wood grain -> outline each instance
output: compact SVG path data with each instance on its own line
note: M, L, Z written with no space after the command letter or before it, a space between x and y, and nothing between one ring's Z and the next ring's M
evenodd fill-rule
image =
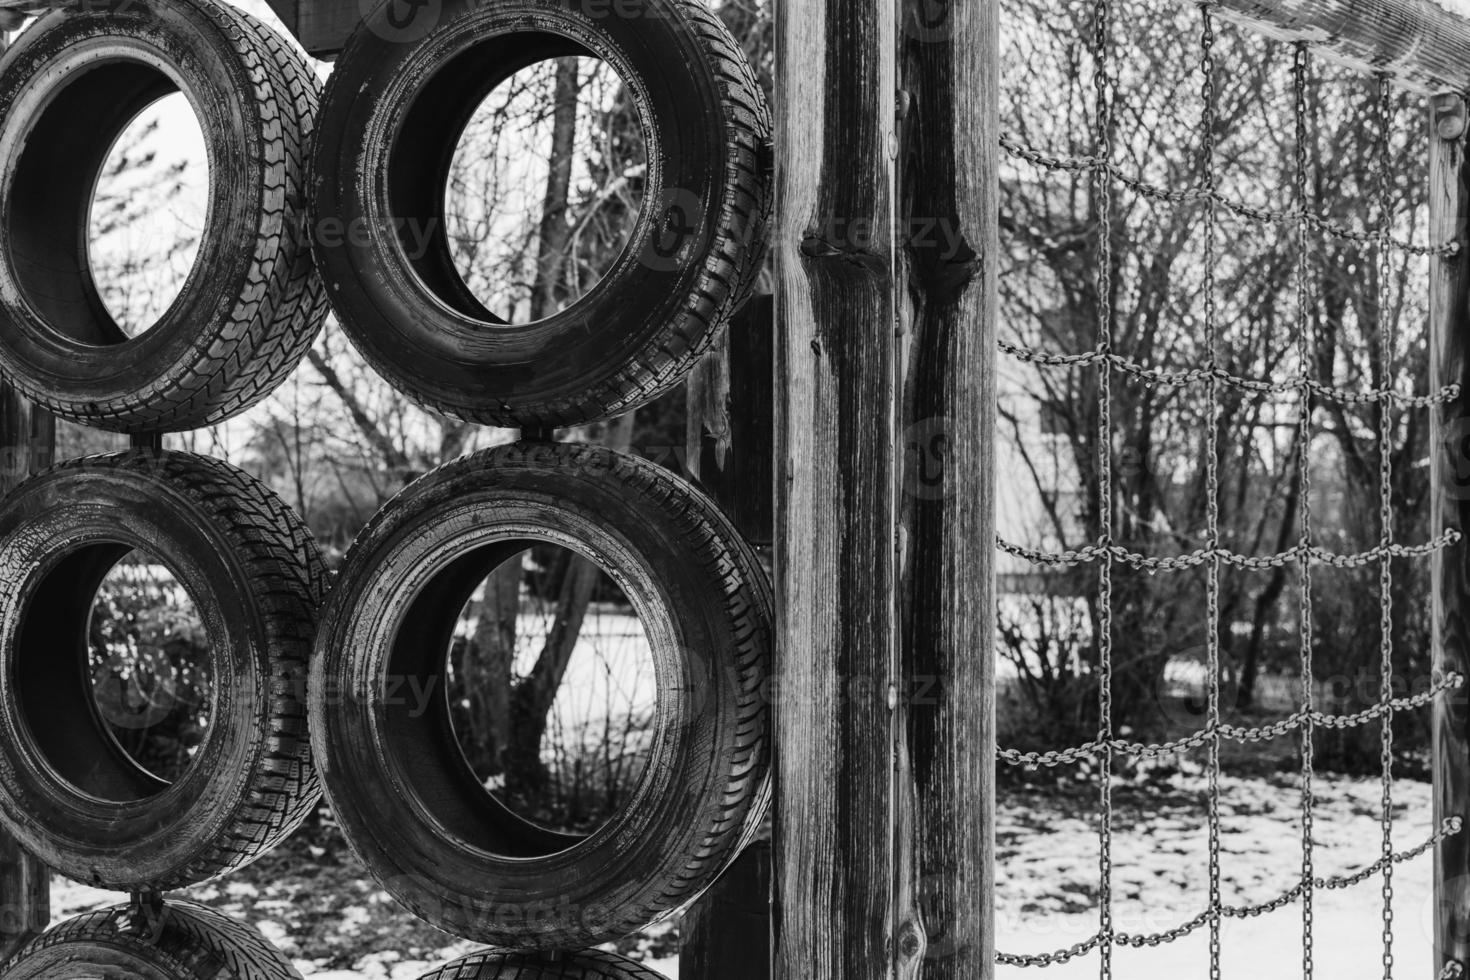
M0 961L6 959L32 938L44 931L50 919L49 896L50 871L41 862L21 849L17 842L7 834L0 832ZM9 385L0 382L0 457L0 493L9 492L28 475L51 464L55 445L54 419L45 411L36 409Z
M1309 41L1321 56L1355 70L1368 73L1386 72L1408 89L1430 94L1470 90L1470 20L1450 12L1434 0L1213 0L1219 16L1255 32L1284 41ZM1195 8L1197 0L1179 0Z
M998 5L902 0L899 78L904 95L899 158L904 271L902 429L902 564L897 582L902 613L901 654L903 689L902 797L914 810L903 819L907 871L898 882L900 927L897 976L941 980L985 980L994 974L995 649L994 454L997 325L999 80Z
M1467 829L1437 845L1434 862L1436 973L1451 960L1470 968L1470 689L1460 688L1436 699L1432 724L1435 821L1461 814ZM1437 98L1430 117L1430 242L1466 241L1467 193L1465 162L1464 103L1457 95ZM1470 363L1466 356L1470 332L1466 287L1470 280L1470 252L1463 250L1456 256L1432 258L1430 278L1430 390L1453 384L1470 386ZM1433 412L1431 527L1470 530L1470 403L1464 395ZM1433 601L1433 654L1435 671L1470 673L1470 548L1464 540L1435 554L1432 565Z
M776 578L778 598L777 725L775 976L788 980L888 980L896 941L894 914L896 697L897 690L895 581L896 375L894 244L892 229L896 10L893 0L801 0L776 6L778 203L777 207L778 339Z

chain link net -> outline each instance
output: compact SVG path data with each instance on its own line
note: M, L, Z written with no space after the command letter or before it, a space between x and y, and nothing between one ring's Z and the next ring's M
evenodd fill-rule
M1460 398L1459 385L1419 395L1394 388L1395 343L1386 307L1393 252L1434 258L1458 255L1460 242L1418 244L1393 235L1391 130L1394 122L1389 79L1375 77L1372 120L1375 131L1371 228L1360 232L1313 210L1308 179L1312 141L1308 92L1312 61L1307 43L1292 45L1291 80L1294 143L1291 206L1283 209L1256 207L1225 194L1218 181L1214 2L1200 1L1197 46L1200 110L1198 177L1190 186L1172 189L1127 172L1114 161L1114 0L1093 0L1093 151L1087 156L1058 156L1003 134L1000 146L1012 157L1047 171L1089 175L1096 201L1096 339L1092 350L1050 352L1002 340L1000 350L1017 362L1043 367L1096 371L1098 540L1085 548L1049 551L997 539L999 550L1042 568L1097 566L1098 735L1080 745L1036 753L999 748L1001 763L1034 770L1090 761L1098 769L1098 930L1088 938L1049 953L998 953L1000 964L1029 968L1061 964L1096 951L1102 980L1112 977L1115 947L1156 947L1208 928L1211 980L1220 978L1222 921L1251 918L1300 904L1303 977L1314 976L1314 902L1317 891L1347 889L1377 877L1380 881L1382 977L1391 980L1394 966L1394 869L1464 830L1459 814L1443 820L1425 841L1396 851L1393 832L1393 722L1395 715L1418 709L1467 684L1457 672L1434 677L1428 691L1396 697L1393 682L1394 560L1424 559L1461 542L1460 532L1448 529L1425 544L1401 544L1395 536L1391 453L1397 411L1429 409ZM1114 764L1118 758L1155 758L1204 749L1207 778L1208 903L1202 912L1171 928L1137 935L1114 928ZM1205 574L1207 703L1203 727L1171 741L1143 742L1117 737L1113 716L1113 572L1118 566L1155 573L1200 569ZM1115 373L1149 386L1203 389L1205 404L1205 546L1173 557L1138 553L1113 540L1112 379ZM1176 372L1148 366L1114 350L1114 213L1120 188L1157 202L1200 202L1204 365ZM1226 902L1221 889L1221 742L1262 743L1295 734L1298 740L1301 864L1295 884L1269 900L1241 906ZM1295 545L1273 554L1245 554L1225 547L1220 530L1220 441L1215 424L1222 390L1295 397L1297 512ZM1298 710L1273 723L1251 728L1227 724L1221 718L1221 574L1226 567L1261 569L1294 567L1297 586ZM1234 373L1221 364L1216 274L1222 217L1283 227L1297 247L1292 278L1297 369L1291 377L1270 380ZM1377 434L1378 539L1375 548L1336 554L1315 541L1312 526L1312 444L1314 400L1371 406ZM1378 701L1361 711L1337 715L1317 709L1314 688L1313 569L1376 567L1379 604ZM1379 725L1379 857L1351 875L1318 876L1314 862L1316 807L1314 732L1358 727ZM1376 271L1370 305L1381 373L1365 391L1313 377L1314 299L1308 257L1314 235L1358 243L1369 249ZM1443 979L1463 976L1464 964L1449 962L1438 975Z

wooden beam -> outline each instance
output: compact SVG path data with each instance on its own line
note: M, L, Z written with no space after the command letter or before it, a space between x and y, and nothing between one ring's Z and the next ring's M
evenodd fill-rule
M1406 88L1424 93L1463 92L1470 88L1470 20L1445 9L1440 0L1210 0L1219 17L1277 40L1310 42L1319 56L1364 73L1386 72ZM1179 0L1195 8L1197 0Z
M718 504L747 541L765 551L773 541L774 499L774 297L767 293L750 298L686 381L686 471ZM680 980L771 980L771 896L772 850L767 826L683 917L679 969Z
M747 847L703 897L685 915L682 922L679 972L680 980L768 980L771 976L771 847L770 841L756 841Z
M45 931L50 920L49 894L50 872L45 865L23 850L9 834L0 833L0 900L3 904L3 913L0 917L0 962L5 961L31 940Z
M902 349L903 551L898 586L902 615L903 796L914 808L900 823L912 837L912 867L899 881L899 918L901 931L897 976L941 980L987 980L994 975L995 649L995 433L999 247L999 4L901 0L899 73L902 96L899 150L903 252Z
M775 975L782 980L890 980L899 933L894 906L897 856L895 767L899 679L896 657L896 286L893 210L896 0L787 0L776 6L778 209L774 244L777 258L777 504L775 558L778 607L776 690L777 773L775 811Z
M270 7L310 56L323 60L334 60L363 19L378 3L365 0L267 0ZM437 2L414 3L409 0L388 0L400 4L402 16L406 18L424 17L426 21L438 17L441 7ZM0 0L0 5L9 2L34 3L38 0ZM426 27L418 36L428 32Z
M691 374L687 382L686 464L688 473L702 485L751 544L768 548L773 542L774 379L774 297L768 294L754 297L733 317L729 327Z
M44 931L50 919L49 894L50 871L39 860L22 850L16 840L0 831L0 961L5 960L27 942ZM7 493L30 474L51 464L55 445L54 419L47 412L34 408L11 386L0 381L0 445L3 449L4 466L0 468L0 493Z
M1465 829L1436 846L1434 864L1436 977L1450 961L1470 969L1470 687L1447 692L1435 702L1432 730L1435 824L1458 814L1465 820ZM1430 242L1459 241L1466 246L1465 223L1470 214L1470 192L1466 180L1466 106L1458 95L1435 98L1430 115ZM1470 284L1470 251L1463 249L1455 256L1432 258L1430 285L1430 390L1457 384L1470 393L1470 311L1467 307L1467 288ZM1470 531L1470 396L1465 395L1436 409L1432 417L1431 528ZM1470 676L1470 544L1464 540L1434 555L1432 566L1434 670Z
M298 40L313 57L325 60L333 60L345 46L348 39L365 17L377 4L348 0L297 0L298 6L296 23ZM413 41L428 33L428 29L439 16L441 5L433 2L412 3L405 0L388 0L399 4L400 16L407 20L409 27L405 29L405 37ZM425 25L421 31L414 32L411 27L420 20Z

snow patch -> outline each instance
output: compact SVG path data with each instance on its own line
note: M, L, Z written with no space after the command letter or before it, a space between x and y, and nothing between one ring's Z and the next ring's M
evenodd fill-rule
M1431 1L1450 13L1470 18L1470 0L1431 0Z

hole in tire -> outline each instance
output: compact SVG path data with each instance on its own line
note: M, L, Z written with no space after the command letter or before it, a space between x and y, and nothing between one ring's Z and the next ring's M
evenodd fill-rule
M591 56L567 56L534 62L495 87L482 101L457 140L444 192L445 229L451 261L465 289L493 316L511 325L541 321L576 303L600 283L626 250L641 211L648 151L629 88L610 64ZM441 295L451 306L463 306Z
M178 297L195 263L208 211L209 176L208 155L203 132L188 100L177 90L148 105L129 122L113 142L98 173L87 222L87 256L94 285L103 307L129 339L140 335L153 327Z
M445 677L454 733L467 764L487 791L516 815L544 829L567 834L590 834L615 817L635 794L645 775L656 728L657 686L653 656L645 626L623 589L599 566L578 553L551 543L538 543L497 567L477 588L457 618Z
M165 564L143 550L132 550L110 568L97 589L87 627L89 673L92 697L98 718L115 744L140 768L166 783L177 782L188 770L211 722L214 690L210 640L193 598Z

